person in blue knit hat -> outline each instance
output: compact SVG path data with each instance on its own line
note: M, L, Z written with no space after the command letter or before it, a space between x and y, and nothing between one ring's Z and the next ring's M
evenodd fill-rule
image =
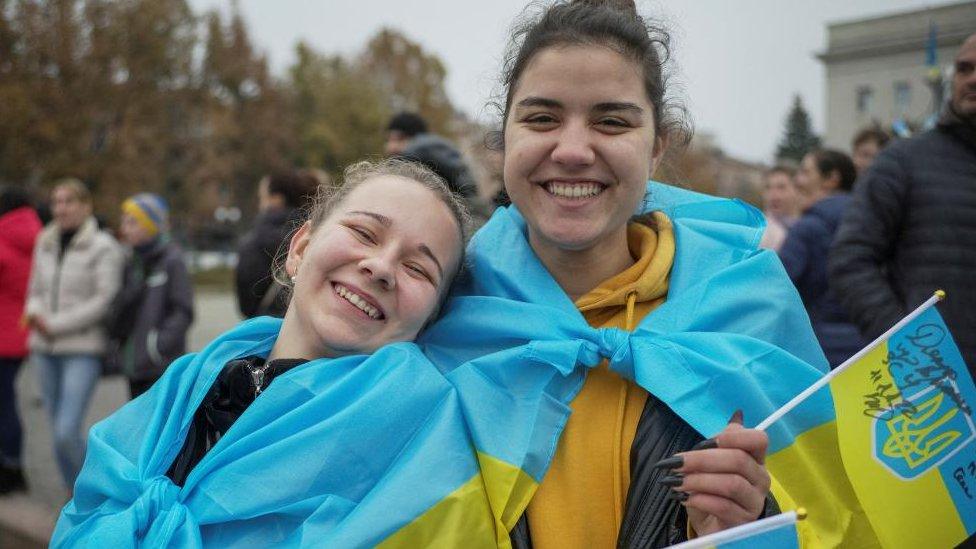
M120 239L132 249L126 261L122 287L109 313L108 326L110 341L108 360L110 369L121 372L128 380L132 399L147 391L163 373L170 362L186 352L186 335L193 319L193 293L191 281L180 250L169 238L168 205L160 196L149 193L139 193L125 200L121 206Z

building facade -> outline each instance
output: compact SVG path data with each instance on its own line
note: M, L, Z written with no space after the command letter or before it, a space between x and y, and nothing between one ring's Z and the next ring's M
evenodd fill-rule
M937 93L930 77L930 69L926 64L932 28L935 32L934 51L944 82L948 81L954 56L966 37L976 31L976 1L968 1L886 16L828 24L828 48L818 56L826 67L826 146L846 150L857 131L869 125L876 124L890 131L893 125L921 126L940 106L936 102Z

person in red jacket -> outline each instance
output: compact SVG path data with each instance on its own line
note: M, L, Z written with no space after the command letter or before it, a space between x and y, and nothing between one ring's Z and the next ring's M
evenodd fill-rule
M15 381L19 369L28 352L26 343L28 330L22 319L34 245L42 226L35 210L31 207L28 194L20 189L11 187L0 190L0 494L26 490L26 484L21 465L22 430L17 408Z

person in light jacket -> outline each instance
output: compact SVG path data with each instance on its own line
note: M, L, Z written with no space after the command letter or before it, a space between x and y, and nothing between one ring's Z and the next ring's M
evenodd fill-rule
M171 362L186 352L186 335L194 317L192 284L179 247L171 241L168 231L168 206L161 197L150 193L141 193L127 199L122 205L120 228L121 238L132 250L126 262L121 290L112 305L107 323L110 339L110 352L108 358L128 379L131 398L135 398L149 389L161 376Z
M25 316L31 329L28 345L37 368L42 396L52 422L55 458L65 483L71 487L83 462L85 445L81 429L88 403L100 374L102 357L106 349L106 334L103 324L105 315L119 288L122 265L122 256L118 245L110 235L98 229L92 210L91 196L84 184L75 179L65 179L56 184L52 193L53 222L42 231L35 246Z

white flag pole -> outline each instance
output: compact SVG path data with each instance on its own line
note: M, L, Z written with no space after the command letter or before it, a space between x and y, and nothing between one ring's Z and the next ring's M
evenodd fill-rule
M800 404L807 398L825 386L833 379L844 371L850 366L872 351L889 338L896 332L941 300L945 298L946 293L942 290L937 290L930 298L865 347L785 404L756 426L756 430L764 430L777 421Z

